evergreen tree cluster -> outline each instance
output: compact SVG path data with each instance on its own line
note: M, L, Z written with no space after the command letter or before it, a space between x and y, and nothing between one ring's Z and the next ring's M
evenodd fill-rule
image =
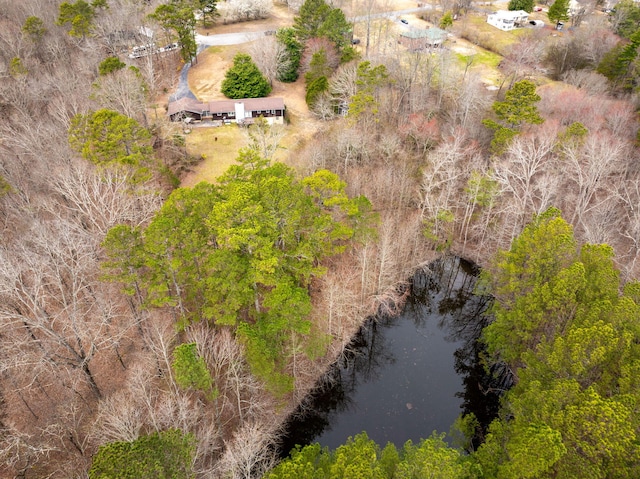
M312 38L324 37L330 40L343 55L348 54L348 50L352 48L350 44L351 40L352 28L341 9L327 4L325 0L306 0L302 5L298 14L294 20L294 24L293 28L299 42L303 43Z
M287 54L287 68L280 72L278 79L283 82L292 82L296 81L299 75L298 73L302 56L303 48L303 44L297 39L295 30L290 27L285 27L277 30L276 35L277 40L285 47Z
M363 432L352 438L333 452L317 444L292 450L290 457L264 476L264 479L411 479L425 478L446 479L460 479L473 477L478 470L469 457L456 450L449 447L443 440L444 435L434 435L415 444L409 440L400 450L390 442L382 449Z
M272 88L268 81L260 71L253 61L250 55L243 53L238 53L234 58L233 65L226 73L220 89L224 95L231 99L254 98L266 97L270 93Z
M154 478L189 479L196 477L191 467L196 448L196 440L192 434L185 434L175 428L170 430L140 436L137 440L128 442L124 441L113 442L101 446L95 456L88 474L90 479L131 479Z
M335 50L340 58L340 62L345 63L358 57L357 53L351 44L352 34L352 28L341 9L332 7L323 0L306 0L301 7L298 16L296 16L292 30L299 44L303 46L314 39L326 39L328 44L312 54L308 71L305 73L306 89L306 102L312 108L322 93L328 91L329 85L329 78L333 74L335 67L329 66L328 58L332 52L326 50Z
M534 0L510 0L508 4L508 10L513 11L523 10L529 13L533 12L534 4Z
M270 164L253 150L244 150L239 159L240 164L229 169L216 185L201 183L192 188L180 188L174 191L161 209L146 228L121 225L110 229L103 244L109 258L105 265L108 278L122 283L128 293L143 292L147 307L172 307L179 327L194 321L209 321L213 327L232 327L244 345L252 371L266 382L274 393L280 394L291 389L292 381L286 371L292 341L304 342L313 332L308 316L312 308L308 287L313 278L323 274L322 260L345 249L349 241L361 234L372 219L368 201L362 197L350 199L345 192L345 184L335 174L321 170L299 181L291 169L281 163ZM180 361L185 384L210 389L196 357ZM186 348L176 360L190 351Z
M194 12L194 3L188 0L170 0L169 2L159 5L153 13L148 17L159 23L164 29L175 32L180 48L181 56L184 62L190 62L196 57L197 51L197 45L195 39L195 30L196 20Z
M514 83L513 87L506 92L504 101L497 101L493 103L492 108L498 120L488 119L483 120L483 124L494 131L494 137L491 143L491 147L494 153L502 153L506 148L513 137L517 135L524 124L540 124L544 122L537 109L537 104L541 98L536 92L536 85L528 79Z
M102 109L86 114L80 114L72 118L69 130L69 144L84 158L100 167L126 168L133 172L134 181L140 182L148 179L156 165L151 142L151 133L135 120L112 110Z

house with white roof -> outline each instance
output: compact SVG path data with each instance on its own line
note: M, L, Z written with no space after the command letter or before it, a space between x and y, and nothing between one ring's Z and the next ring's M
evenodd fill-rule
M504 31L509 31L524 26L528 20L528 12L521 10L514 11L504 10L500 10L488 15L487 22L489 24Z

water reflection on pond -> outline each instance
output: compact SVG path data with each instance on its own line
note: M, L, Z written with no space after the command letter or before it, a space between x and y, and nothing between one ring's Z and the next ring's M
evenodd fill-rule
M380 445L390 442L400 446L409 439L416 441L430 435L432 431L447 432L460 412L472 410L482 420L495 414L497 403L491 387L481 383L487 379L477 360L476 340L486 320L484 314L489 304L489 298L472 295L478 272L472 264L454 257L448 257L431 264L427 270L416 272L411 282L411 294L401 314L396 317L379 316L371 319L360 330L341 359L330 371L290 424L281 448L284 455L296 444L306 445L315 442L333 449L363 430Z

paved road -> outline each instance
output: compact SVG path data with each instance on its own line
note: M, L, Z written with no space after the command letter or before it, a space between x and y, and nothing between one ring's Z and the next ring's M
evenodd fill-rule
M261 31L207 35L196 34L196 42L198 46L198 52L209 46L218 46L242 44L257 40L264 37L268 32L274 30L265 30ZM175 93L170 96L169 101L174 101L184 97L196 98L189 88L187 80L188 70L192 64L186 64L181 71L179 83ZM429 10L433 7L430 5L422 6L424 7L393 11L371 14L370 18L395 18L399 23L399 17L403 15L407 15ZM366 21L369 16L359 16L349 19L350 22L359 22Z
M370 18L383 18L387 17L389 18L418 13L430 10L433 8L431 5L426 5L422 7L402 10L384 12L380 13L374 13L370 15ZM361 22L366 21L369 16L359 16L348 19L351 22Z
M176 90L169 98L169 102L178 100L184 97L188 97L193 99L197 99L196 97L190 89L187 81L188 71L192 63L188 63L183 66L181 71L179 81Z
M196 34L196 43L199 45L211 46L220 45L232 45L250 42L256 40L265 36L266 31L259 31L255 32L231 33L224 34L204 35Z
M209 35L196 34L196 43L199 45L214 46L232 45L250 42L261 38L266 35L269 30L261 30L263 31L236 33L219 34ZM403 15L418 13L432 9L432 5L428 5L418 8L408 9L371 14L370 18L382 18L386 17L390 18L399 17ZM359 16L347 19L351 22L362 22L367 20L368 16Z

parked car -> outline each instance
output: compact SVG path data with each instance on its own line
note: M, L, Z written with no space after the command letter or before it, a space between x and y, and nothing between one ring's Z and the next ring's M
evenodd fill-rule
M401 19L400 22L404 24L408 24L408 21L405 19Z

